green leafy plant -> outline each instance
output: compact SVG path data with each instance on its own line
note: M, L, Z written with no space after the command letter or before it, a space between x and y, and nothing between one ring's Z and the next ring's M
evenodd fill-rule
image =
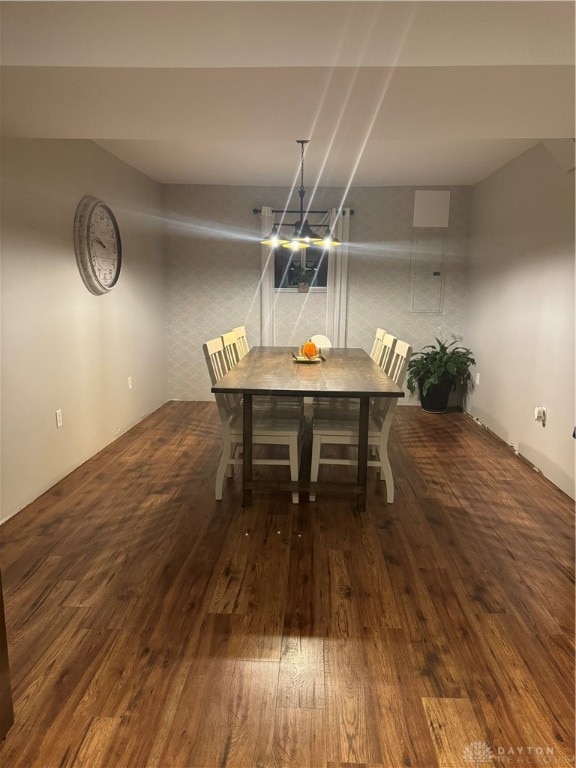
M299 291L307 292L314 282L316 274L315 268L311 267L304 267L306 268L301 268L300 273L298 280L298 285Z
M457 346L457 341L446 343L436 337L436 345L427 345L419 352L413 354L408 364L407 387L413 394L418 386L425 396L431 387L446 382L451 382L453 390L458 384L466 384L471 378L470 367L476 364L471 351L465 347Z

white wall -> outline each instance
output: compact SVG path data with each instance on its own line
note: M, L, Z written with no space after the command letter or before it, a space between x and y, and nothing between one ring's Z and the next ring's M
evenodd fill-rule
M2 147L2 308L2 407L1 502L0 520L8 518L168 399L165 370L165 278L160 187L89 141L5 140ZM79 276L73 248L73 222L77 203L87 193L101 198L116 212L123 244L123 264L119 282L110 294L96 297L88 292ZM63 410L63 427L56 429L55 409ZM128 391L127 376L133 376L134 390Z
M476 357L480 383L470 394L467 410L508 443L516 443L520 452L566 493L574 497L574 441L572 433L575 424L574 353L574 174L560 167L541 143L503 167L474 188L473 203L471 262L466 329L466 337ZM547 406L548 419L545 429L533 419L534 406Z

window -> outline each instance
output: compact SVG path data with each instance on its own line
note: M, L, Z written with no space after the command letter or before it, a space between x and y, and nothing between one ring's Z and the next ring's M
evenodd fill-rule
M295 251L281 247L275 248L273 252L274 258L274 286L276 290L300 291L308 289L326 291L328 271L328 258L329 252L321 247L309 246L310 247Z

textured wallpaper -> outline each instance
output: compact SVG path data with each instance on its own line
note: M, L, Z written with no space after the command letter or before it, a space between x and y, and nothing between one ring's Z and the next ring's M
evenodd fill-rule
M259 230L259 219L251 213L256 202L240 187L182 186L165 187L165 205L167 220L168 285L167 350L169 394L172 399L197 400L211 400L210 383L201 346L203 342L239 325L245 325L252 344L259 343L260 327L260 246L256 240Z
M299 346L313 335L318 334L326 335L326 292L310 292L306 293L275 293L275 333L274 338L276 346Z
M416 351L440 333L446 338L452 334L461 335L466 296L467 241L469 222L470 188L465 187L452 188L449 226L446 232L446 251L443 313L420 314L411 312L411 255L414 188L395 187L391 188L364 188L351 190L350 197L355 213L351 220L351 240L349 265L348 314L347 345L370 349L375 327L379 326L410 343Z
M262 205L298 207L298 201L285 199L289 191L282 188L167 185L164 189L169 272L167 290L168 386L171 399L206 400L212 397L201 344L237 325L246 325L250 344L260 344L260 219L251 210ZM350 222L350 243L347 344L370 350L376 325L411 343L416 351L439 335L461 334L466 295L466 271L470 197L470 187L451 187L450 223L447 231L443 311L439 314L415 314L411 312L411 254L414 187L351 188L344 203L356 211ZM297 345L312 333L326 333L326 293L277 295L275 305L275 344ZM329 208L341 205L343 189L326 189L312 201L315 208Z

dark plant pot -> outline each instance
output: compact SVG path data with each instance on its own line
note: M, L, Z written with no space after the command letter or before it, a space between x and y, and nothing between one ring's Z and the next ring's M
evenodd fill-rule
M453 384L451 380L445 380L436 385L430 386L425 396L423 395L421 385L419 385L419 391L421 406L424 411L432 413L442 413L446 412L449 399Z

